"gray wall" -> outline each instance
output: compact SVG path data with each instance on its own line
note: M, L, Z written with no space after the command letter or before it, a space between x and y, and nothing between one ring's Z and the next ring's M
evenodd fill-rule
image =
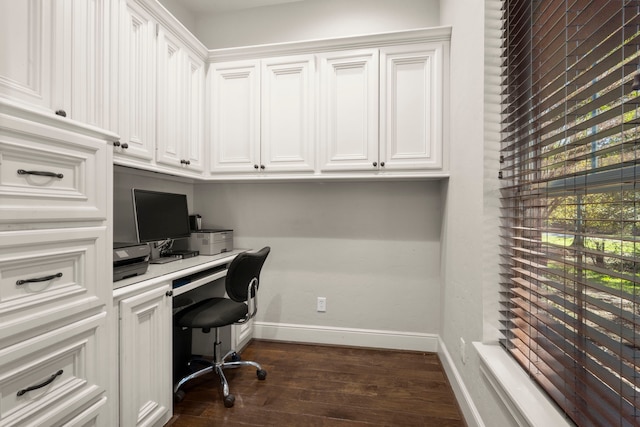
M234 228L235 245L239 247L258 248L268 245L272 247L272 252L263 272L260 302L262 308L257 317L258 321L290 324L428 333L438 334L439 324L441 198L439 182L333 182L211 184L195 185L195 208L203 217L204 226ZM316 313L316 299L319 295L327 298L327 313Z

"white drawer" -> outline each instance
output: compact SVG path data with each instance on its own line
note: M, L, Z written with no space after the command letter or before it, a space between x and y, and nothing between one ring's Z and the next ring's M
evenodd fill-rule
M62 425L70 422L74 419L90 420L91 407L102 400L105 394L106 376L104 370L106 359L104 351L106 332L106 313L99 314L16 345L0 350L0 423L3 427L14 426L45 426Z
M93 220L106 218L107 210L107 174L109 158L105 142L94 138L60 129L35 125L28 127L15 119L0 116L0 204L0 223L21 223L52 220L61 221ZM5 123L9 125L15 125L15 129L2 127Z
M105 262L107 255L105 251L106 227L87 227L63 229L0 232L0 346L12 344L17 341L53 328L60 324L68 323L73 316L85 315L98 307L105 305L111 290L105 284L111 285L110 268Z

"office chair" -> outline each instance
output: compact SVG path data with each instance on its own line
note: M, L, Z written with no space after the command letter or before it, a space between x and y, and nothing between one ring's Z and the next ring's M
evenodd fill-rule
M189 367L195 363L204 364L205 367L184 377L177 382L174 388L174 396L177 401L181 401L185 395L184 391L179 388L188 381L213 371L219 375L222 386L225 408L233 407L235 400L234 394L230 394L228 383L223 371L227 368L234 368L242 366L254 366L257 370L257 376L259 380L265 380L267 372L258 363L251 361L243 361L235 350L230 350L224 357L220 357L219 347L221 343L219 337L219 328L227 325L244 323L254 317L257 312L257 293L259 285L259 276L263 265L270 251L270 247L266 247L256 252L244 252L237 255L229 265L225 281L225 287L228 298L208 298L185 308L174 315L174 322L176 326L194 329L201 329L207 334L213 327L215 331L213 351L213 362L202 359L192 359L189 363Z

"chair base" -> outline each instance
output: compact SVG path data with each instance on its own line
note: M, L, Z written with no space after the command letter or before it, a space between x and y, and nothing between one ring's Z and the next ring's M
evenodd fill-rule
M186 383L191 380L212 372L216 373L220 379L223 393L224 405L228 408L233 406L235 401L235 396L230 393L228 381L224 373L224 369L230 369L245 366L251 366L256 368L256 373L259 380L265 380L267 373L257 362L240 360L240 357L235 350L231 350L223 357L218 357L218 346L221 344L218 339L218 330L216 329L214 345L214 362L203 359L193 359L189 362L189 366L195 363L205 365L205 367L185 376L178 381L174 387L174 399L178 402L184 398L185 394L180 388ZM232 359L229 361L225 360Z

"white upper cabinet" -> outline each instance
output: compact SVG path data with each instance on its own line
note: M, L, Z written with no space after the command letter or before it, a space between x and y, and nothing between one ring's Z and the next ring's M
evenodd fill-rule
M0 0L0 40L4 40L0 54L0 95L41 111L54 113L92 125L105 128L109 126L108 108L109 94L109 84L110 0L28 0L24 1Z
M377 49L323 53L320 57L320 137L321 171L346 170L366 170L371 171L377 169L378 155L378 65L379 57Z
M212 173L221 173L252 172L259 168L260 158L259 148L260 140L260 61L240 61L238 62L215 63L210 65L207 76L209 89L210 117L209 131L210 135L210 168Z
M442 140L443 80L443 47L440 43L388 47L381 49L380 90L380 165L387 170L396 169L441 169L443 164Z
M253 177L274 179L411 177L440 178L448 176L447 151L443 141L444 113L447 93L450 28L443 27L383 34L211 51L209 57L213 62L209 69L207 101L210 105L208 125L210 138L210 174L216 179L232 179Z
M260 169L269 172L313 172L315 168L314 159L314 150L315 114L314 101L315 59L313 55L267 59L262 61L261 112L261 130Z
M115 151L115 158L133 158L149 162L153 159L155 143L156 103L155 89L156 79L156 46L155 42L156 24L149 13L142 8L137 3L121 0L119 59L119 116L117 132L121 135L121 140Z
M313 172L315 168L314 159L314 91L315 59L312 54L260 60L236 61L212 64L209 70L209 101L211 105L210 136L211 146L211 173L302 172Z
M204 75L204 62L186 48L173 36L161 27L158 34L157 129L157 162L171 167L203 172L203 155Z
M142 0L120 0L120 18L119 81L120 104L118 130L122 140L114 147L114 159L117 164L184 176L201 176L205 168L204 124L205 76L205 66L206 48L181 26L159 3Z

